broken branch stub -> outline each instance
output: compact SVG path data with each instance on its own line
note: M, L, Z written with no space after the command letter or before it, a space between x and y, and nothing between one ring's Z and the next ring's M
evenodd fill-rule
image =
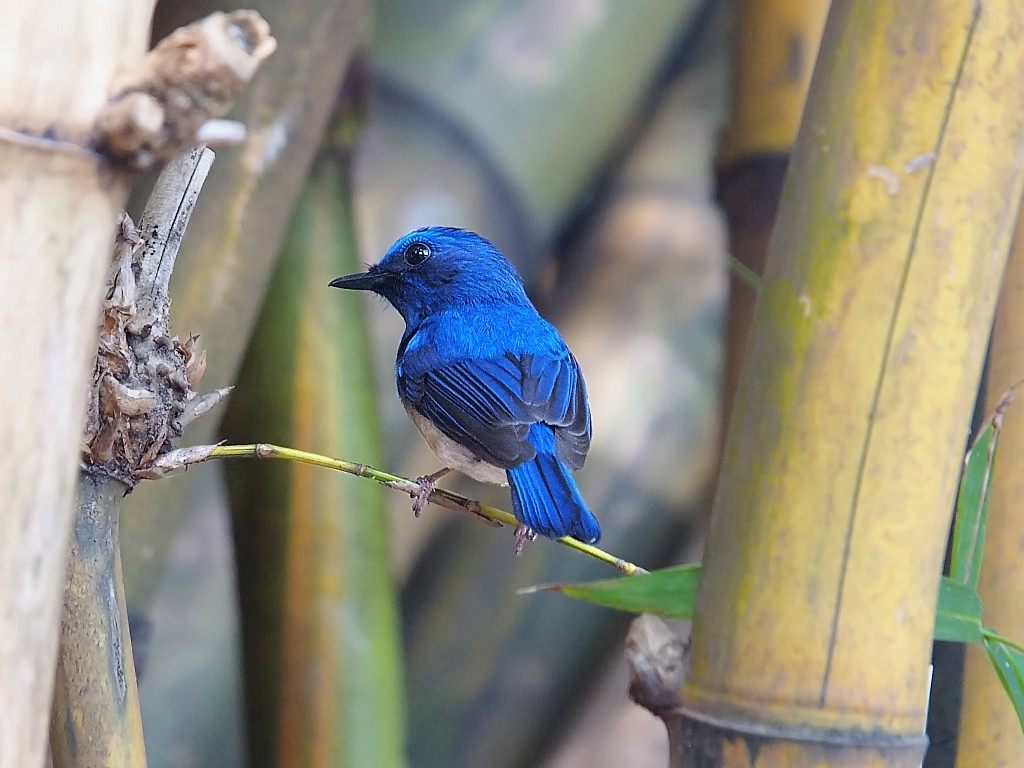
M686 646L674 631L661 618L648 614L642 614L632 621L626 640L625 653L630 675L629 696L635 703L647 709L657 716L662 717L678 704L678 694L685 672Z
M262 62L273 53L277 44L266 21L255 11L243 10L226 13L215 13L200 21L179 29L164 39L150 52L138 68L120 76L112 86L113 97L97 119L93 146L119 168L131 171L143 170L197 143L197 135L204 124L223 117L228 113L241 89L249 82Z
M172 162L160 177L143 218L145 229L140 232L126 213L121 215L103 301L98 350L91 383L83 445L83 469L102 473L133 487L139 480L160 478L167 472L157 460L172 448L171 441L182 434L183 428L226 396L228 388L199 396L196 391L206 366L206 353L197 345L198 337L191 334L184 342L169 332L168 278L195 199L212 162L212 151L196 149Z

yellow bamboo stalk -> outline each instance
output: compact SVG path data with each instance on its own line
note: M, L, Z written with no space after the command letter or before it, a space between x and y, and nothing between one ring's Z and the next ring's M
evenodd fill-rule
M102 160L84 149L116 71L139 60L145 51L152 3L115 0L71 4L55 0L27 3L5 0L0 3L0 192L0 324L5 330L0 352L5 407L0 412L0 486L4 493L0 534L0 767L33 768L43 763L58 636L57 632L89 366L95 350L96 320L114 225L126 192L125 181L111 174Z
M728 223L730 252L734 267L730 272L729 301L726 323L722 424L728 426L758 292L747 271L761 276L791 148L797 131L830 0L742 0L737 5L738 17L735 38L734 84L729 120L721 139L716 159L717 196Z
M1018 640L1024 637L1024 549L1024 518L1021 514L1021 500L1024 496L1024 474L1020 470L1024 457L1024 409L1019 401L1007 411L992 480L988 529L978 590L984 604L984 621L1005 636ZM1024 756L1024 734L1014 709L981 647L972 645L967 648L957 764L958 768L1009 768L1020 764ZM986 410L993 409L1007 389L1024 375L1024 270L1024 214L1022 210L1001 292L993 331L986 396Z
M734 85L729 122L723 134L717 159L718 165L727 166L743 158L774 153L788 154L797 133L825 19L830 0L741 0L737 5L738 20L735 39Z
M698 755L712 765L814 765L917 766L923 750L931 641L938 580L969 417L1022 184L1021 153L1024 146L1024 92L1017 86L1024 67L1024 20L1015 1L923 0L887 4L837 0L831 8L771 248L718 486L693 634L691 671L683 690L683 764Z

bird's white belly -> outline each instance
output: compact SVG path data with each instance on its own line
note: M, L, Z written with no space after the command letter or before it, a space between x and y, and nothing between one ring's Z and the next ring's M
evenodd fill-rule
M506 470L483 461L475 456L467 449L451 439L442 432L431 422L414 408L406 405L406 410L413 422L424 438L428 445L446 467L457 470L476 480L501 485L507 485Z

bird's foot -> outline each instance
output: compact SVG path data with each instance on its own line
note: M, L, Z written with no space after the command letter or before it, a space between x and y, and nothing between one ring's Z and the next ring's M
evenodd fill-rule
M412 509L415 516L419 517L431 494L435 490L437 481L451 471L449 467L444 467L439 470L431 474L419 477L416 481L420 488L419 492L415 498Z
M515 541L515 555L520 555L527 541L535 541L538 534L529 527L525 525L518 525L515 531L516 540Z

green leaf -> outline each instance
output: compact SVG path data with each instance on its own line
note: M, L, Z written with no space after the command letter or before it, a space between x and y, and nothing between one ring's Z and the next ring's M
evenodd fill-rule
M984 640L985 649L1002 684L1009 696L1023 728L1024 728L1024 653L995 637L986 636Z
M997 427L990 422L976 440L967 454L961 481L957 505L951 557L950 576L954 581L976 589L980 572L987 521L991 471L998 437Z
M959 491L954 525L950 569L950 576L953 580L976 590L982 562L988 515L992 470L1005 411L1014 400L1020 381L1005 393L966 455Z
M603 606L634 613L649 613L668 618L685 619L692 618L701 571L699 563L671 567L640 575L620 577L584 583L546 585L524 589L524 594L543 591L556 592ZM940 583L935 628L935 639L958 642L983 642L983 633L981 620L982 602L975 591L944 576Z
M574 584L548 585L530 588L522 592L553 591L600 605L628 612L653 614L668 618L685 619L692 618L701 569L701 565L681 565L653 571L649 573Z
M948 577L941 577L934 633L935 640L962 642L982 642L984 638L981 620L982 604L978 594L972 589Z

